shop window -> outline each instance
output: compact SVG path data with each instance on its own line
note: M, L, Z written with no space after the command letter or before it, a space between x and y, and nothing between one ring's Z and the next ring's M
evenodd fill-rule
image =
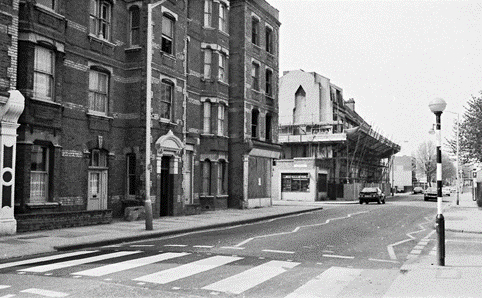
M307 173L282 173L281 176L282 192L309 192L309 186L310 182L309 179L309 174Z

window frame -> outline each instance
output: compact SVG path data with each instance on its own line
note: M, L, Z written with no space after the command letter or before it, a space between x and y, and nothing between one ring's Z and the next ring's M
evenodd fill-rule
M259 137L259 131L258 133L259 127L259 110L255 108L252 110L251 117L251 137L254 139L258 139Z
M218 59L218 78L221 82L226 83L228 82L228 77L227 64L228 66L227 59L227 55L221 52L219 52Z
M273 72L271 69L267 68L265 72L265 94L270 97L273 97Z
M161 82L161 94L160 98L159 111L160 111L159 116L161 119L165 119L171 121L173 117L173 107L174 97L175 83L170 80L166 79L162 79ZM168 107L167 112L169 118L163 117L167 114L164 111L163 106L165 105ZM169 100L167 100L165 95L167 94L169 93ZM167 89L167 85L170 88L170 89Z
M211 111L212 105L210 101L207 101L203 102L203 133L206 134L211 134L212 130L211 119Z
M55 84L54 85L55 75L55 52L51 49L45 47L39 46L35 46L34 53L34 66L33 89L33 94L36 99L40 99L50 101L54 101L54 97L55 92L54 88ZM40 94L37 87L41 85L38 81L37 76L43 76L47 77L48 90L50 91L50 96L48 94L46 95ZM38 64L46 60L39 57L41 51L46 51L50 56L50 71L40 69ZM45 92L45 93L49 93L49 92Z
M254 45L259 46L259 28L260 20L256 17L252 16L251 25L252 26L251 31L251 41Z
M209 159L205 159L202 163L203 167L202 168L202 189L204 196L208 196L212 195L212 189L211 185L212 179L212 163Z
M225 107L223 104L219 104L218 107L218 115L217 119L218 123L218 135L220 136L224 136L224 134L225 128L224 130L225 122Z
M129 32L129 41L131 46L136 46L140 45L140 8L135 5L129 8L129 27L130 25ZM137 11L137 24L134 23L134 13L136 13ZM134 32L136 32L137 40L138 41L134 41Z
M110 1L104 0L90 0L90 11L89 20L90 18L89 27L90 33L100 39L106 40L110 40L112 35L112 17L113 5ZM104 8L108 15L103 16ZM104 28L106 33L104 35Z
M175 34L175 25L176 21L175 17L174 17L167 13L163 13L162 16L162 22L161 43L161 52L166 53L164 54L172 55L174 54ZM168 21L170 25L171 32L166 32L165 30L167 27L165 21Z
M273 137L272 132L272 126L273 128L272 122L272 118L271 114L267 113L265 117L265 132L266 130L265 140L271 142Z
M108 154L106 150L98 148L95 148L90 151L89 164L89 169L107 169L108 167ZM97 163L95 157L97 156L98 158Z
M45 150L41 152L42 156L42 164L44 164L44 170L32 170L33 162L33 158L31 158L30 165L30 172L29 170L30 178L30 203L42 203L49 202L50 181L51 179L50 166L51 146L43 144L34 143L31 150L31 155L33 154L35 147ZM33 192L35 188L32 186L33 180L35 176L39 176L43 182L39 181L43 188L40 195L39 194L35 195ZM45 155L42 154L45 152Z
M260 91L259 77L259 73L260 65L256 62L252 62L252 69L251 73L252 79L252 89L257 90L255 91Z
M56 11L58 3L57 2L59 1L55 0L36 0L36 4L49 9L53 11ZM47 5L43 3L40 3L43 1L47 1L51 2L51 5Z
M267 26L265 28L265 38L266 46L265 48L268 53L273 54L274 54L274 43L273 39L274 35L274 30L271 28Z
M204 27L212 28L213 20L212 21L213 11L213 0L205 0L204 3L204 18L203 23Z
M218 194L219 195L226 195L227 193L227 175L228 177L227 168L227 163L224 159L220 159L218 162L218 175L217 180L218 188L217 186Z
M221 32L228 33L228 8L226 4L221 2L219 4L219 29Z
M91 68L89 71L89 100L88 107L89 111L99 115L107 116L109 111L110 79L110 73ZM99 97L104 98L105 101L104 106L105 111L101 111L97 109L96 98L92 97L99 94ZM101 88L101 80L98 79L102 76L105 78L105 93ZM95 75L96 83L98 84L94 87L98 89L93 89L91 85L93 79L92 75Z
M203 48L203 58L204 64L203 75L204 79L211 79L212 75L212 66L213 50L209 48L205 48L204 50Z

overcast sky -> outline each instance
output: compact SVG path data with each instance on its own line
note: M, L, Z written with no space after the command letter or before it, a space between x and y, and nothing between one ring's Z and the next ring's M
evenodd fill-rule
M434 137L428 133L435 119L427 105L434 97L443 97L447 103L446 111L463 113L467 101L473 95L477 96L482 89L482 1L376 1L266 0L280 11L280 77L285 70L303 69L308 72L316 72L330 79L332 83L342 88L345 99L354 98L356 102L355 110L368 122L388 137L402 146L402 154L411 154L421 142ZM445 137L450 135L456 114L444 113L442 117L442 130Z

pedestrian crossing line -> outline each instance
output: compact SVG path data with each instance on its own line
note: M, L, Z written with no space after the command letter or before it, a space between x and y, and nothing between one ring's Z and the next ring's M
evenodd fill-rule
M195 245L192 247L197 248L212 248L215 246L205 245Z
M233 276L203 287L202 289L215 291L236 294L240 294L270 279L287 271L287 269L291 269L300 264L295 262L277 261L271 261L250 269Z
M243 259L242 257L220 256L215 256L197 261L162 271L147 275L139 277L133 280L160 284L165 284L174 281L197 274L202 272L207 271L226 264Z
M0 298L10 298L15 296L15 294L6 294L8 295L0 296Z
M32 272L41 273L59 269L70 267L83 264L90 263L103 260L135 254L142 251L121 251L119 252L111 253L97 256L79 259L50 264L31 267L18 270L24 272Z
M0 265L0 269L12 267L19 266L27 264L36 263L53 260L64 258L86 254L97 252L99 250L96 250L92 251L80 251L50 256L31 259L1 264Z
M79 275L95 277L103 276L109 274L127 270L146 265L166 260L180 257L185 256L191 254L184 252L179 253L169 252L165 253L156 255L142 258L134 259L118 263L112 264L107 265L95 268L71 273L73 275Z
M0 285L0 289L5 289L11 287L10 285Z
M293 254L296 252L289 251L273 250L267 249L261 250L264 252L282 253L285 254Z
M242 250L246 248L242 247L236 247L228 246L219 247L222 249L229 249Z
M331 267L321 274L306 283L284 298L297 298L301 297L306 298L331 297L337 297L344 288L352 281L361 275L363 269L357 269L337 267Z
M20 291L20 292L25 293L35 294L48 297L65 297L69 296L69 294L61 292L47 290L35 288L31 288L29 289L28 289Z
M397 263L399 263L399 261L389 260L379 259L369 258L368 260L372 261L381 262Z
M167 244L163 246L167 247L187 247L187 245L177 244Z
M354 256L348 256L336 255L326 254L321 255L324 257L338 258L349 259L354 259Z

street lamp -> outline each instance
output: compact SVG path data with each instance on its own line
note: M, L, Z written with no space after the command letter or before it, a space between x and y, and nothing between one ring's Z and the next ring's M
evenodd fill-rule
M429 107L431 111L435 114L436 118L436 128L437 150L437 213L435 225L436 227L438 244L437 247L437 253L438 265L445 266L445 235L444 218L442 212L442 169L441 140L441 116L446 106L446 102L441 98L435 98L429 103Z
M151 113L152 107L152 50L153 29L152 14L153 9L166 1L167 0L161 0L154 3L147 3L147 32L146 55L146 127L145 144L146 148L145 157L145 201L146 223L145 221L146 230L153 230L153 225L152 202L150 194L151 182L151 171L152 167L151 162L151 127L152 117Z

